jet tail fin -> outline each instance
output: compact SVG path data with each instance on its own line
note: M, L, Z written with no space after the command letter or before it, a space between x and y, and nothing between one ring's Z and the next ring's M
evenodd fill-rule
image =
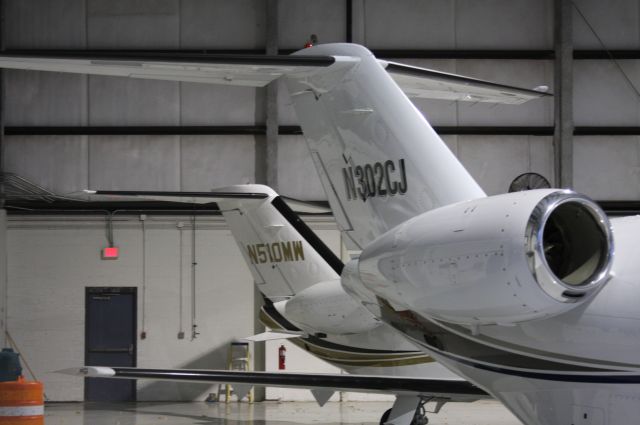
M230 198L218 200L218 204L245 259L261 292L271 299L280 299L289 297L319 282L338 279L344 266L342 262L333 252L305 223L287 204L280 196L269 187L258 185L243 185L226 188L249 193L261 192L269 195L263 199L250 199Z
M143 199L205 204L215 202L224 216L259 289L267 298L280 300L286 299L319 282L337 280L345 265L333 252L304 222L273 189L262 185L237 185L206 192L117 191L84 191L90 196L105 196L122 199Z
M315 165L337 221L344 234L358 247L362 248L393 227L419 214L445 205L487 196L388 73L394 71L403 78L417 84L414 80L419 68L408 68L379 61L364 47L346 44L320 45L294 53L297 55L337 55L360 58L359 63L339 79L325 79L322 73L305 77L287 76L286 81ZM433 79L429 80L433 92L450 90L451 82L444 84ZM486 86L468 90L478 96L490 91ZM448 74L431 72L438 78L456 79ZM466 84L460 77L457 82L458 89Z

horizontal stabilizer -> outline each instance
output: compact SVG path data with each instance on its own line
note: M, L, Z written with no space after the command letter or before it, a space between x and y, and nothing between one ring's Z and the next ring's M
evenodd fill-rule
M445 398L451 401L473 401L479 399L489 398L488 394L471 383L460 379L437 379L366 375L295 373L216 370L164 369L152 369L117 367L105 367L85 366L85 367L60 370L56 373L85 377L117 378L124 379L145 379L169 381L211 383L221 383L290 388L315 389L329 389L333 391L347 391L371 393L413 394L423 396Z
M242 339L249 341L257 342L275 340L289 339L308 336L304 332L286 331L269 331L247 337Z
M304 78L315 75L322 75L338 78L361 62L359 57L339 55L234 55L145 52L73 51L69 52L17 52L0 54L0 68L84 74L237 86L262 87L281 77ZM488 102L518 104L549 94L541 92L502 85L467 77L381 60L380 62L409 97L478 102Z
M342 60L332 56L315 56L297 57L293 56L184 54L149 52L119 53L100 51L82 51L80 52L58 52L54 54L45 52L11 53L0 55L0 67L4 68L127 77L135 78L242 86L261 87L284 75L293 75L304 76L334 66ZM346 57L346 61L357 61Z
M285 196L281 196L282 198L291 209L299 213L323 214L327 214L332 212L330 207L326 201L309 201L301 200Z
M121 191L99 190L85 190L84 194L91 199L99 198L107 198L113 200L129 200L134 199L138 200L142 199L146 200L176 202L194 204L205 204L215 202L226 199L265 199L269 197L270 193L264 189L269 189L264 186L258 186L260 191L255 192L251 191L255 186L245 185L247 186L236 186L229 189L237 188L237 191L218 190L210 192L185 192L163 191Z
M542 91L524 89L463 76L392 62L380 61L396 82L409 98L416 98L439 99L455 101L502 103L503 104L521 104L540 97L550 96L550 94Z
M72 199L87 201L140 201L140 200L184 203L193 204L206 204L228 200L261 200L277 195L272 189L267 186L253 184L251 185L238 185L215 189L210 192L150 191L125 191L103 190L86 190L65 194ZM298 213L315 214L330 214L331 210L327 203L322 201L306 201L288 197L281 197L290 208Z

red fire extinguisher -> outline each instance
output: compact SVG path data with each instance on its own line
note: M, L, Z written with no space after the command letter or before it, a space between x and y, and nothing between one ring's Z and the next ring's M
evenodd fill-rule
M285 370L286 349L286 348L283 344L279 347L278 354L278 366L279 370Z

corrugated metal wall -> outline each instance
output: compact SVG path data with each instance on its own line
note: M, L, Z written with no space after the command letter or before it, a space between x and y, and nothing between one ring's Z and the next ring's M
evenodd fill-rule
M199 190L255 179L255 143L261 143L260 136L209 135L113 137L109 136L7 136L5 167L61 194L90 186L111 189ZM175 49L263 49L265 44L265 1L147 0L143 1L85 0L7 0L6 9L5 46L10 49L74 48ZM265 120L265 94L263 89L214 87L191 84L13 71L6 72L5 118L7 126L98 126L263 125ZM424 1L384 1L362 0L353 2L353 39L373 49L458 50L553 50L553 1L497 0L488 2L436 0ZM504 192L513 178L525 171L537 171L553 181L551 136L463 136L447 137L453 149L488 193ZM597 199L639 200L638 179L633 169L639 168L637 135L632 137L582 136L575 139L575 187ZM640 126L640 102L615 63L607 60L577 60L574 64L575 122L577 126ZM518 107L458 104L439 101L420 101L418 105L436 126L553 126L553 102L549 99ZM346 40L346 3L334 1L281 1L279 5L279 48L298 49L312 32L318 34L322 43ZM526 87L548 85L553 91L553 61L549 59L508 60L484 59L400 59L405 62ZM628 0L606 4L585 0L576 2L608 49L636 49L640 46L638 1ZM280 192L309 200L323 197L300 137L281 136L278 164ZM579 13L574 14L575 49L604 50ZM284 90L280 90L280 125L297 125L297 120ZM640 84L639 60L621 60L620 65L635 84ZM624 152L625 162L619 164L616 152ZM592 178L591 171L597 170L598 179ZM210 164L198 159L211 158Z

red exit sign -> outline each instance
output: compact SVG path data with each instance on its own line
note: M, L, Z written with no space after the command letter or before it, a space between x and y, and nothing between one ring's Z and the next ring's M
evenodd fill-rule
M102 260L113 260L118 259L119 255L119 248L117 247L107 247L102 249L101 256Z

